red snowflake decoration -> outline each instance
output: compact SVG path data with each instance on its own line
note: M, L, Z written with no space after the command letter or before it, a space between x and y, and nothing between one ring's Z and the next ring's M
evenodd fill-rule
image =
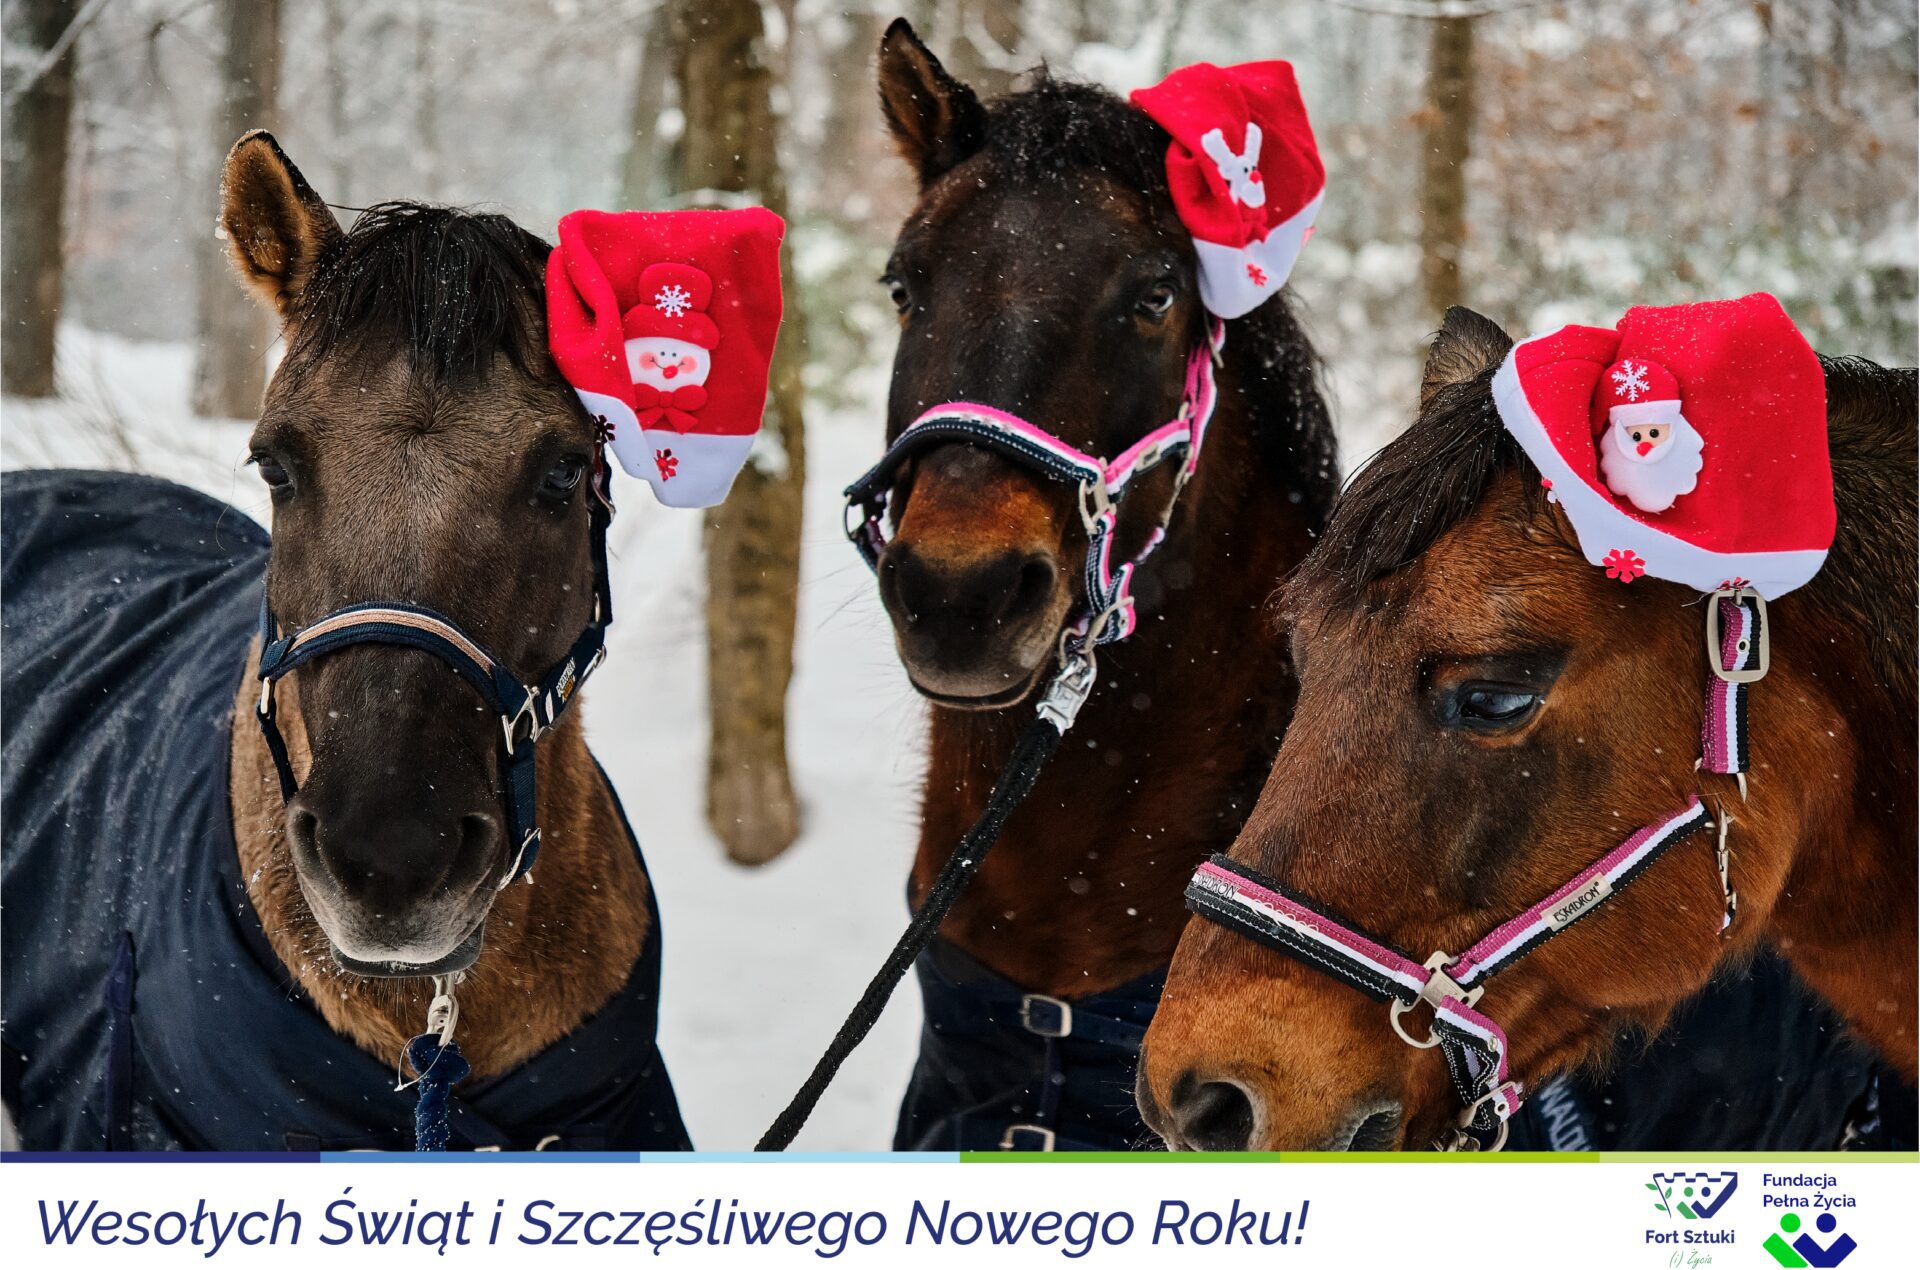
M670 480L676 475L679 462L670 449L655 450L654 459L662 480Z
M1606 556L1603 562L1606 568L1607 576L1623 583L1628 583L1645 574L1645 561L1630 550L1615 549Z
M1743 577L1736 576L1721 581L1717 589L1724 590L1738 590L1749 586L1749 581Z
M1248 262L1246 266L1246 274L1255 286L1265 286L1269 280L1265 271L1256 263Z

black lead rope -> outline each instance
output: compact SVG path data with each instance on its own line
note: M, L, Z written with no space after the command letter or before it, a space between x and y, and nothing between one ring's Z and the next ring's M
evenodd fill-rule
M757 1151L786 1150L806 1122L849 1054L866 1038L904 974L922 954L998 838L1007 819L1028 796L1090 690L1094 675L1092 662L1072 654L1067 665L1054 680L1033 719L1018 738L978 820L962 836L906 928L802 1086L758 1142Z

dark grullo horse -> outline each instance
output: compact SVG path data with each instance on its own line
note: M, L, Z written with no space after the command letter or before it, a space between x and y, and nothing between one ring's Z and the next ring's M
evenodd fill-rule
M1730 875L1740 903L1727 937L1710 833L1676 846L1592 916L1494 978L1479 1009L1510 1037L1511 1072L1528 1088L1616 1053L1620 1034L1700 1029L1699 1010L1681 1004L1713 979L1738 978L1769 946L1832 1009L1782 1006L1738 1019L1710 1042L1670 1051L1705 1073L1747 1066L1750 1077L1710 1102L1618 1075L1613 1114L1668 1121L1666 1134L1634 1145L1833 1148L1845 1141L1913 1145L1916 1053L1915 375L1852 359L1825 359L1839 536L1821 573L1771 606L1772 670L1751 692L1754 779L1744 804L1727 777L1694 773L1703 696L1702 606L1692 591L1650 578L1624 589L1590 566L1493 409L1491 377L1512 342L1488 320L1454 309L1435 342L1414 425L1353 480L1318 547L1283 593L1301 692L1289 733L1232 857L1401 950L1461 949L1561 884L1638 825L1697 791L1732 811ZM1141 1064L1140 1103L1157 1131L1179 1146L1277 1149L1425 1146L1460 1110L1441 1059L1396 1040L1384 1006L1339 981L1204 920L1183 936Z
M1163 544L1135 582L1139 631L1101 652L1099 686L918 967L928 1023L895 1143L901 1148L1128 1147L1149 1140L1131 1101L1133 1058L1184 919L1180 892L1194 865L1232 840L1270 765L1294 697L1280 638L1254 617L1275 581L1302 558L1336 490L1334 443L1311 348L1284 300L1228 325L1217 413ZM1163 172L1167 135L1138 110L1108 92L1037 75L1030 88L986 105L950 77L903 20L889 29L880 52L881 105L921 188L886 270L902 329L889 398L889 439L931 404L966 399L1019 413L1087 452L1112 458L1177 412L1187 356L1205 330L1191 245L1172 208ZM894 489L897 533L880 563L880 587L911 682L934 703L921 835L911 882L916 902L984 801L1054 664L1063 618L1082 602L1085 537L1071 490L986 451L956 444L921 453ZM1131 558L1168 503L1173 465L1162 466L1123 503L1119 551Z
M299 631L344 605L406 603L439 612L523 685L560 663L596 614L595 429L546 355L542 279L548 246L504 217L394 202L368 210L347 233L270 136L250 133L228 155L221 221L244 283L278 312L287 346L249 447L272 504L272 543L242 516L188 491L141 478L35 473L9 478L6 503L6 885L12 898L5 927L7 1099L28 1148L264 1150L410 1146L411 1096L393 1092L397 1055L425 1027L434 975L462 974L458 1036L473 1073L452 1092L453 1144L498 1148L685 1148L686 1137L655 1041L660 944L647 875L614 793L586 747L578 708L564 714L538 742L539 883L509 886L522 845L510 834L501 720L447 662L417 646L360 642L307 662L278 684L277 717L299 788L287 802L256 714L262 581L280 632Z

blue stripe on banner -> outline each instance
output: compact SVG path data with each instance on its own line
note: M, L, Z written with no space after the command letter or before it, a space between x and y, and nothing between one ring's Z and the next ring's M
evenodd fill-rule
M96 1152L81 1151L62 1152L0 1151L0 1164L51 1164L74 1163L93 1164L138 1163L320 1163L324 1153L287 1151L268 1153L226 1152Z

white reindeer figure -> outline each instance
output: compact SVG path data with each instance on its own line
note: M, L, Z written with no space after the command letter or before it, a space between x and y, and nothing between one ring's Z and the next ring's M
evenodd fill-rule
M1201 142L1204 151L1215 163L1233 198L1249 207L1262 207L1265 201L1265 191L1258 165L1263 133L1256 122L1248 121L1243 149L1238 155L1227 145L1222 129L1216 128L1203 135Z

